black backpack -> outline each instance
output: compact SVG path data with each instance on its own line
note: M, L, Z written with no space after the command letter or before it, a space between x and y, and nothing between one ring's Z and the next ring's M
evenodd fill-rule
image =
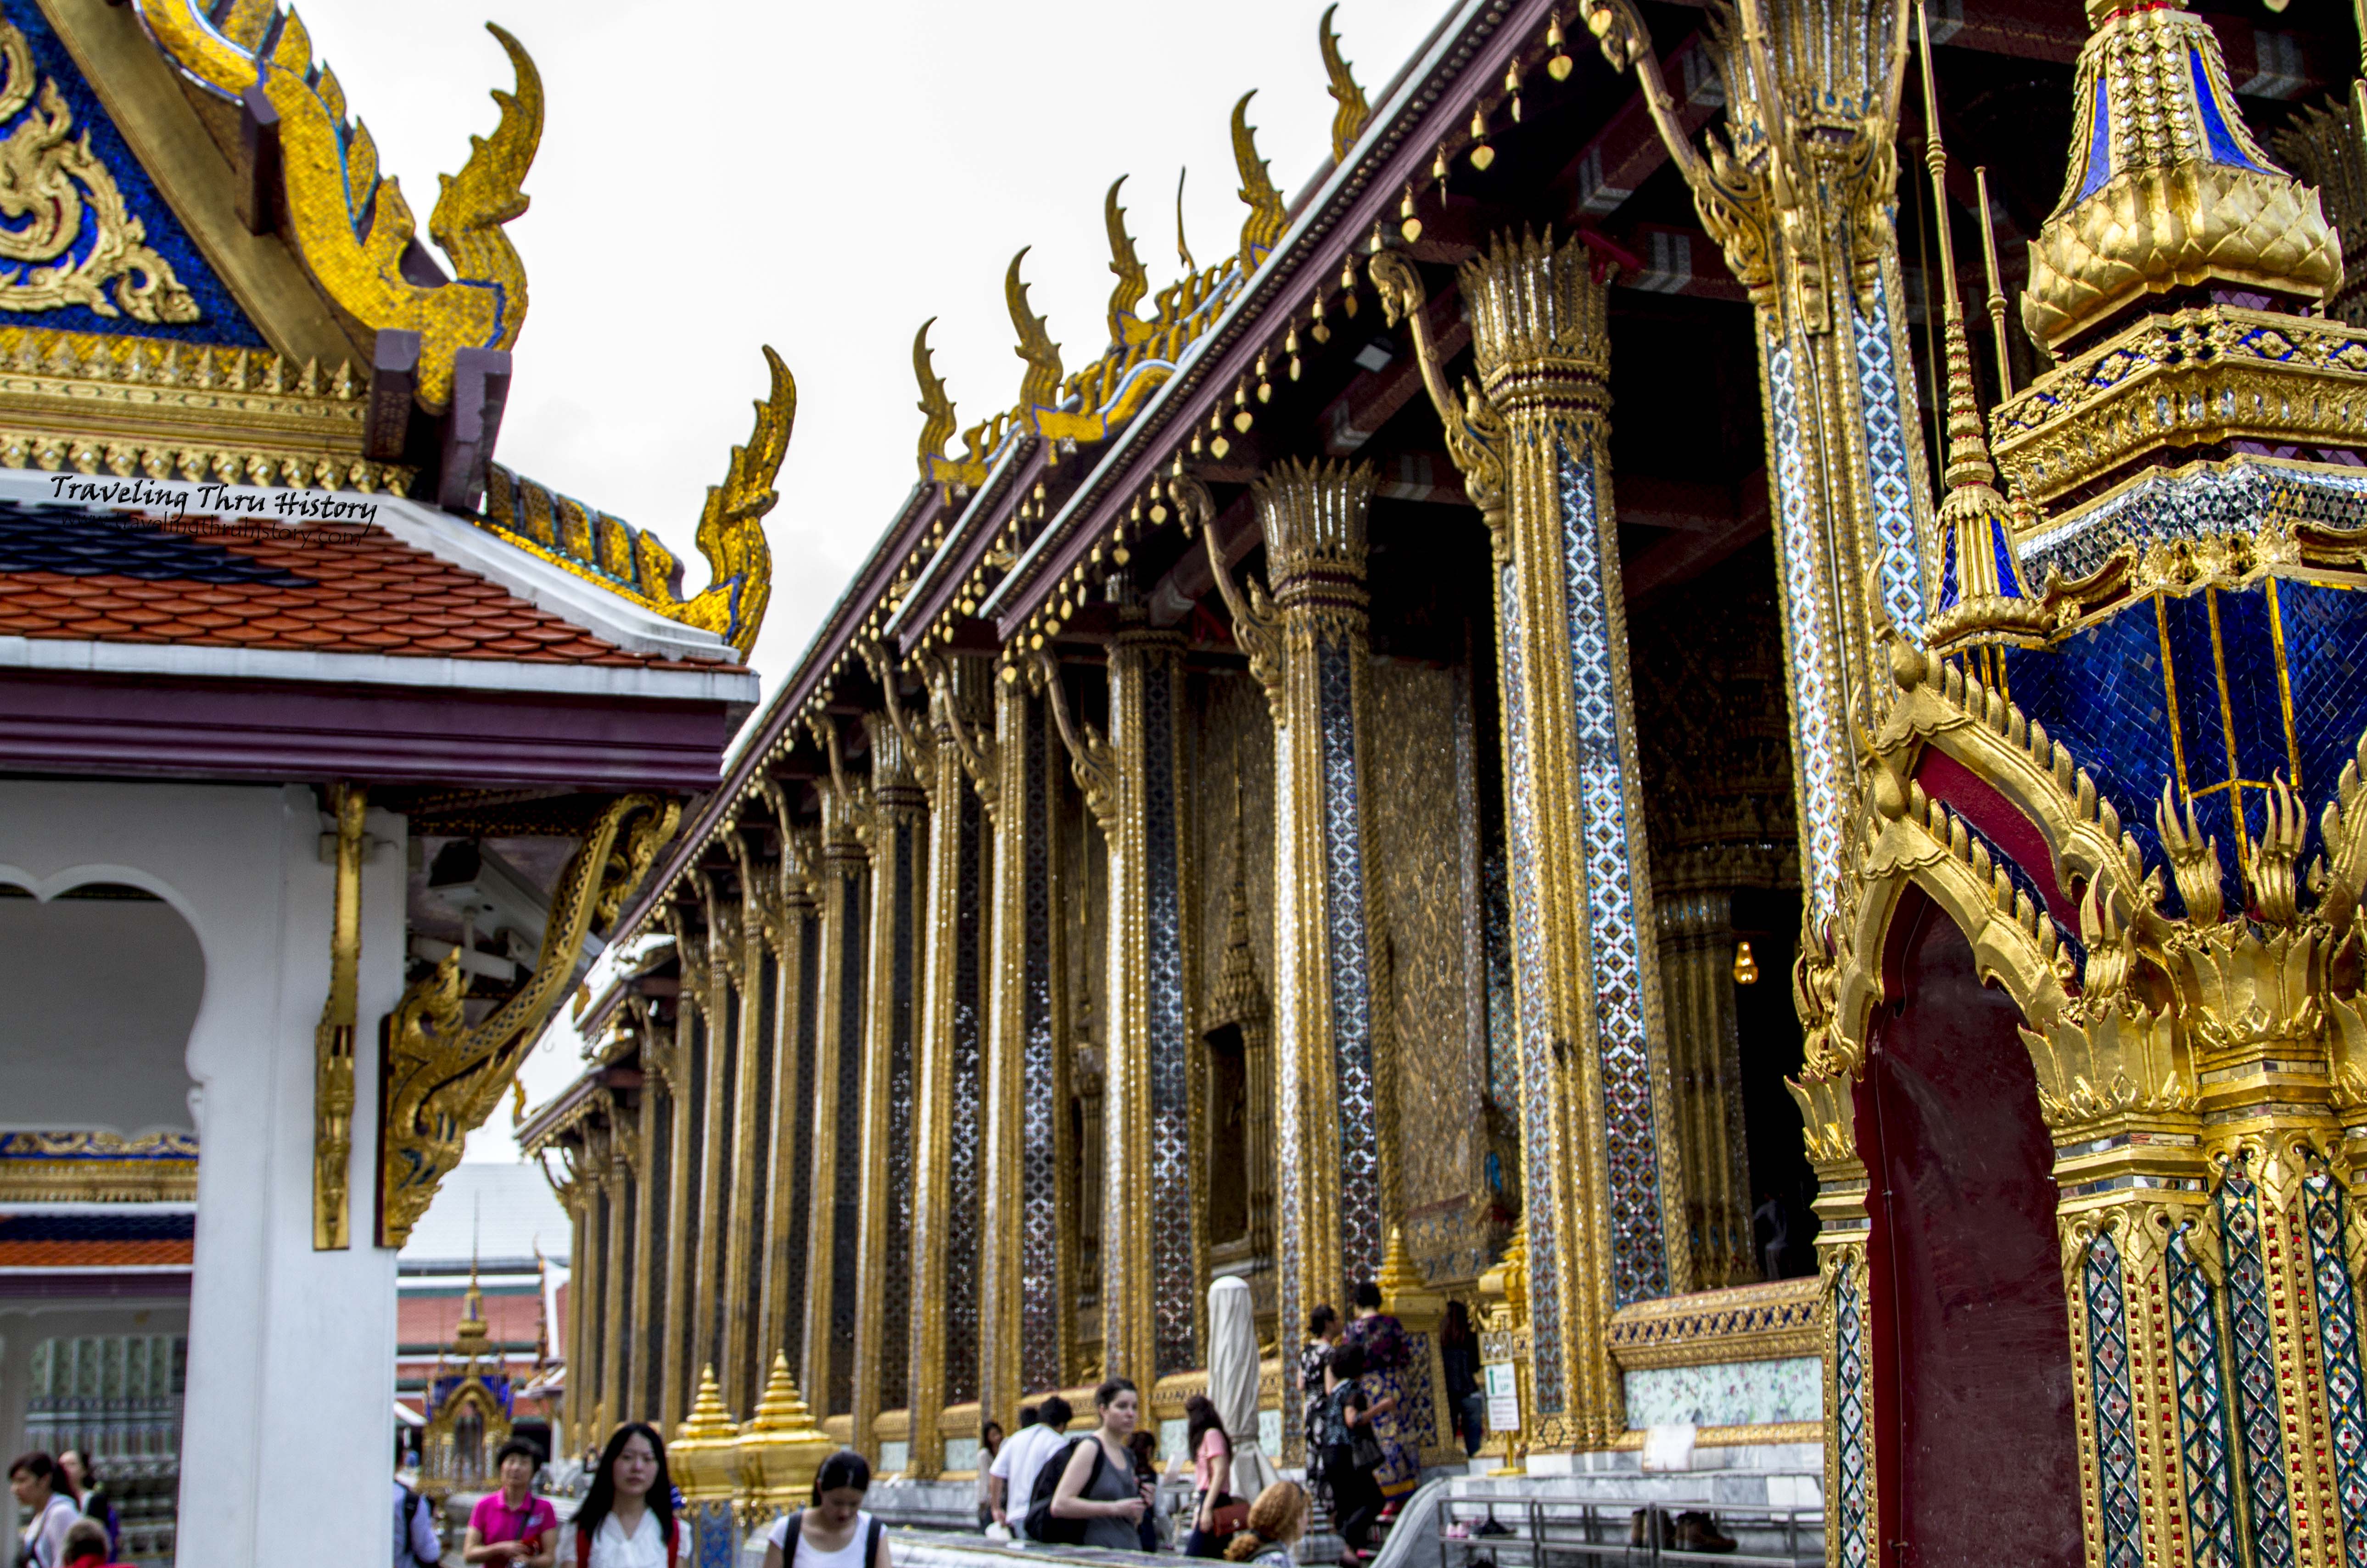
M1064 1472L1079 1443L1090 1443L1093 1449L1093 1466L1083 1491L1089 1495L1106 1464L1106 1453L1098 1437L1089 1434L1066 1443L1056 1457L1048 1460L1036 1474L1024 1523L1028 1539L1045 1544L1082 1545L1089 1520L1054 1517L1051 1504Z

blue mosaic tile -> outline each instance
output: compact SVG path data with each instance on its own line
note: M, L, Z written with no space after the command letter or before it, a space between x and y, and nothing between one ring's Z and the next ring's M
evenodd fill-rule
M1383 1251L1377 1095L1373 1044L1373 1003L1367 935L1363 821L1353 660L1362 655L1360 643L1327 639L1316 643L1324 856L1324 890L1336 1111L1340 1121L1339 1243L1343 1278L1336 1284L1343 1292L1380 1273Z
M81 508L11 501L0 504L0 573L46 572L75 576L119 575L147 581L187 581L219 585L256 585L287 587L314 586L314 581L235 552L219 539L184 534L112 516L99 517Z
M2281 1410L2272 1326L2276 1311L2270 1298L2260 1227L2260 1206L2257 1187L2240 1167L2227 1172L2216 1195L2225 1267L2225 1285L2239 1454L2248 1494L2253 1561L2266 1568L2283 1568L2297 1562L2287 1476L2284 1469Z
M1180 676L1173 657L1161 650L1143 656L1140 718L1143 728L1142 835L1146 972L1144 979L1151 1192L1164 1199L1151 1205L1150 1272L1156 1377L1184 1371L1196 1365L1195 1321L1197 1300L1194 1230L1195 1184L1191 1155L1189 1074L1181 881L1181 762L1176 748L1175 687Z
M1059 1095L1052 896L1056 800L1046 710L1033 699L1024 700L1018 742L1024 760L1025 793L1020 804L1023 894L1022 1013L1020 1152L1021 1202L1019 1214L1020 1378L1024 1390L1055 1388L1063 1384L1059 1245L1062 1195L1058 1157L1059 1124L1068 1112Z
M2098 1454L2099 1520L2101 1528L2101 1560L2105 1568L2135 1568L2143 1560L2143 1530L2126 1310L2120 1256L2110 1234L2097 1236L2087 1248L2083 1272L2083 1298L2086 1310L2090 1381Z
M1858 1264L1845 1256L1834 1278L1833 1309L1836 1450L1839 1474L1834 1505L1838 1524L1837 1558L1845 1568L1868 1568L1867 1520L1873 1505L1869 1432L1866 1338L1855 1277Z
M185 324L148 324L125 315L102 315L81 303L37 312L8 312L5 318L11 324L263 349L269 347L206 260L131 151L50 25L40 5L17 3L6 6L6 17L26 36L38 76L55 82L73 120L72 134L87 138L91 151L112 176L129 213L144 228L144 243L168 264L198 309L198 320ZM96 225L87 221L66 252L76 263L89 255L97 236ZM37 98L12 123L0 127L0 136L10 135L42 109Z
M2188 1525L2193 1540L2215 1553L2219 1562L2240 1562L2227 1408L2222 1373L2221 1337L2213 1286L2192 1251L2188 1228L2181 1228L2167 1248L2165 1266L2170 1304L2172 1369L2177 1391L2180 1451L2184 1463Z
M2367 1568L2367 1379L2362 1377L2357 1297L2345 1252L2346 1207L2340 1186L2322 1170L2304 1178L2303 1215L2308 1233L2311 1271L2337 1499L2340 1512L2343 1568Z

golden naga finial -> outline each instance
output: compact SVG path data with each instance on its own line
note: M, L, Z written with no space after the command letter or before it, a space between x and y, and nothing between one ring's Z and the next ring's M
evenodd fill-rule
M195 86L235 107L254 89L275 116L284 173L277 225L314 281L336 308L368 331L401 329L421 334L416 400L431 413L449 405L455 357L463 348L507 349L515 340L527 304L524 269L502 226L527 210L521 184L538 145L544 105L540 79L523 46L498 27L490 27L514 62L515 92L495 94L503 111L492 137L472 139L471 155L459 175L446 180L431 220L431 233L450 257L458 274L452 281L415 283L402 266L416 236L416 221L395 178L379 179L374 142L358 120L347 124L343 91L333 73L314 63L304 28L291 12L276 29L251 25L269 9L258 6L218 28L200 0L134 0L142 23L155 44Z
M1240 275L1247 278L1285 233L1287 222L1284 200L1270 177L1266 162L1258 156L1253 130L1246 121L1246 109L1256 90L1252 89L1239 99L1231 114L1231 137L1237 166L1242 181L1239 195L1251 210L1240 234Z
M921 395L918 409L925 416L918 445L918 462L923 483L934 482L943 476L936 471L946 465L945 448L957 427L956 410L943 380L934 373L926 335L936 318L932 317L919 327L912 346L912 363Z
M1118 280L1108 303L1112 343L1124 347L1148 338L1156 331L1154 324L1141 320L1134 308L1149 294L1149 277L1126 226L1126 210L1118 204L1118 193L1127 176L1122 176L1112 183L1104 198L1104 217L1112 255L1110 268Z
M1006 273L1006 301L1019 341L1014 352L1028 367L1021 384L1019 401L1021 419L1029 419L1039 410L1056 410L1060 400L1059 390L1063 373L1059 347L1049 339L1047 319L1034 315L1029 305L1026 284L1020 278L1021 264L1031 247L1023 247L1014 257Z
M1327 7L1319 23L1319 43L1329 81L1329 91L1339 105L1331 126L1331 143L1334 164L1343 164L1371 113L1367 99L1353 77L1350 63L1341 54L1339 36L1331 26L1338 6L1336 3Z
M794 380L775 350L767 345L762 349L772 376L768 398L758 404L750 441L733 448L724 483L710 487L695 539L714 573L712 585L685 604L678 619L717 632L746 658L756 638L769 603L771 554L760 522L779 498L772 486L788 445L797 409Z

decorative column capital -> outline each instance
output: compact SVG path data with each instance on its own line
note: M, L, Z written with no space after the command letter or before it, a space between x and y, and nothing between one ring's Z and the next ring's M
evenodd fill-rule
M1377 479L1370 465L1330 461L1316 463L1292 460L1268 472L1251 487L1266 543L1268 569L1278 603L1285 608L1327 585L1354 584L1360 604L1367 555L1367 506Z
M1608 410L1610 361L1608 301L1611 263L1597 263L1581 243L1572 240L1557 246L1549 228L1545 234L1496 235L1489 250L1461 267L1459 282L1470 313L1475 364L1487 397L1510 418L1530 411Z
M913 738L898 713L882 710L864 714L864 722L870 741L873 796L880 810L917 808L926 802L917 767L919 761Z

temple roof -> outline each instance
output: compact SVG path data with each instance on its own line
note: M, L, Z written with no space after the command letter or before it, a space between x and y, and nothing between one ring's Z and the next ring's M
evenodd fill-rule
M195 1214L191 1213L108 1213L95 1211L0 1214L0 1271L40 1269L97 1270L187 1268L193 1262Z

